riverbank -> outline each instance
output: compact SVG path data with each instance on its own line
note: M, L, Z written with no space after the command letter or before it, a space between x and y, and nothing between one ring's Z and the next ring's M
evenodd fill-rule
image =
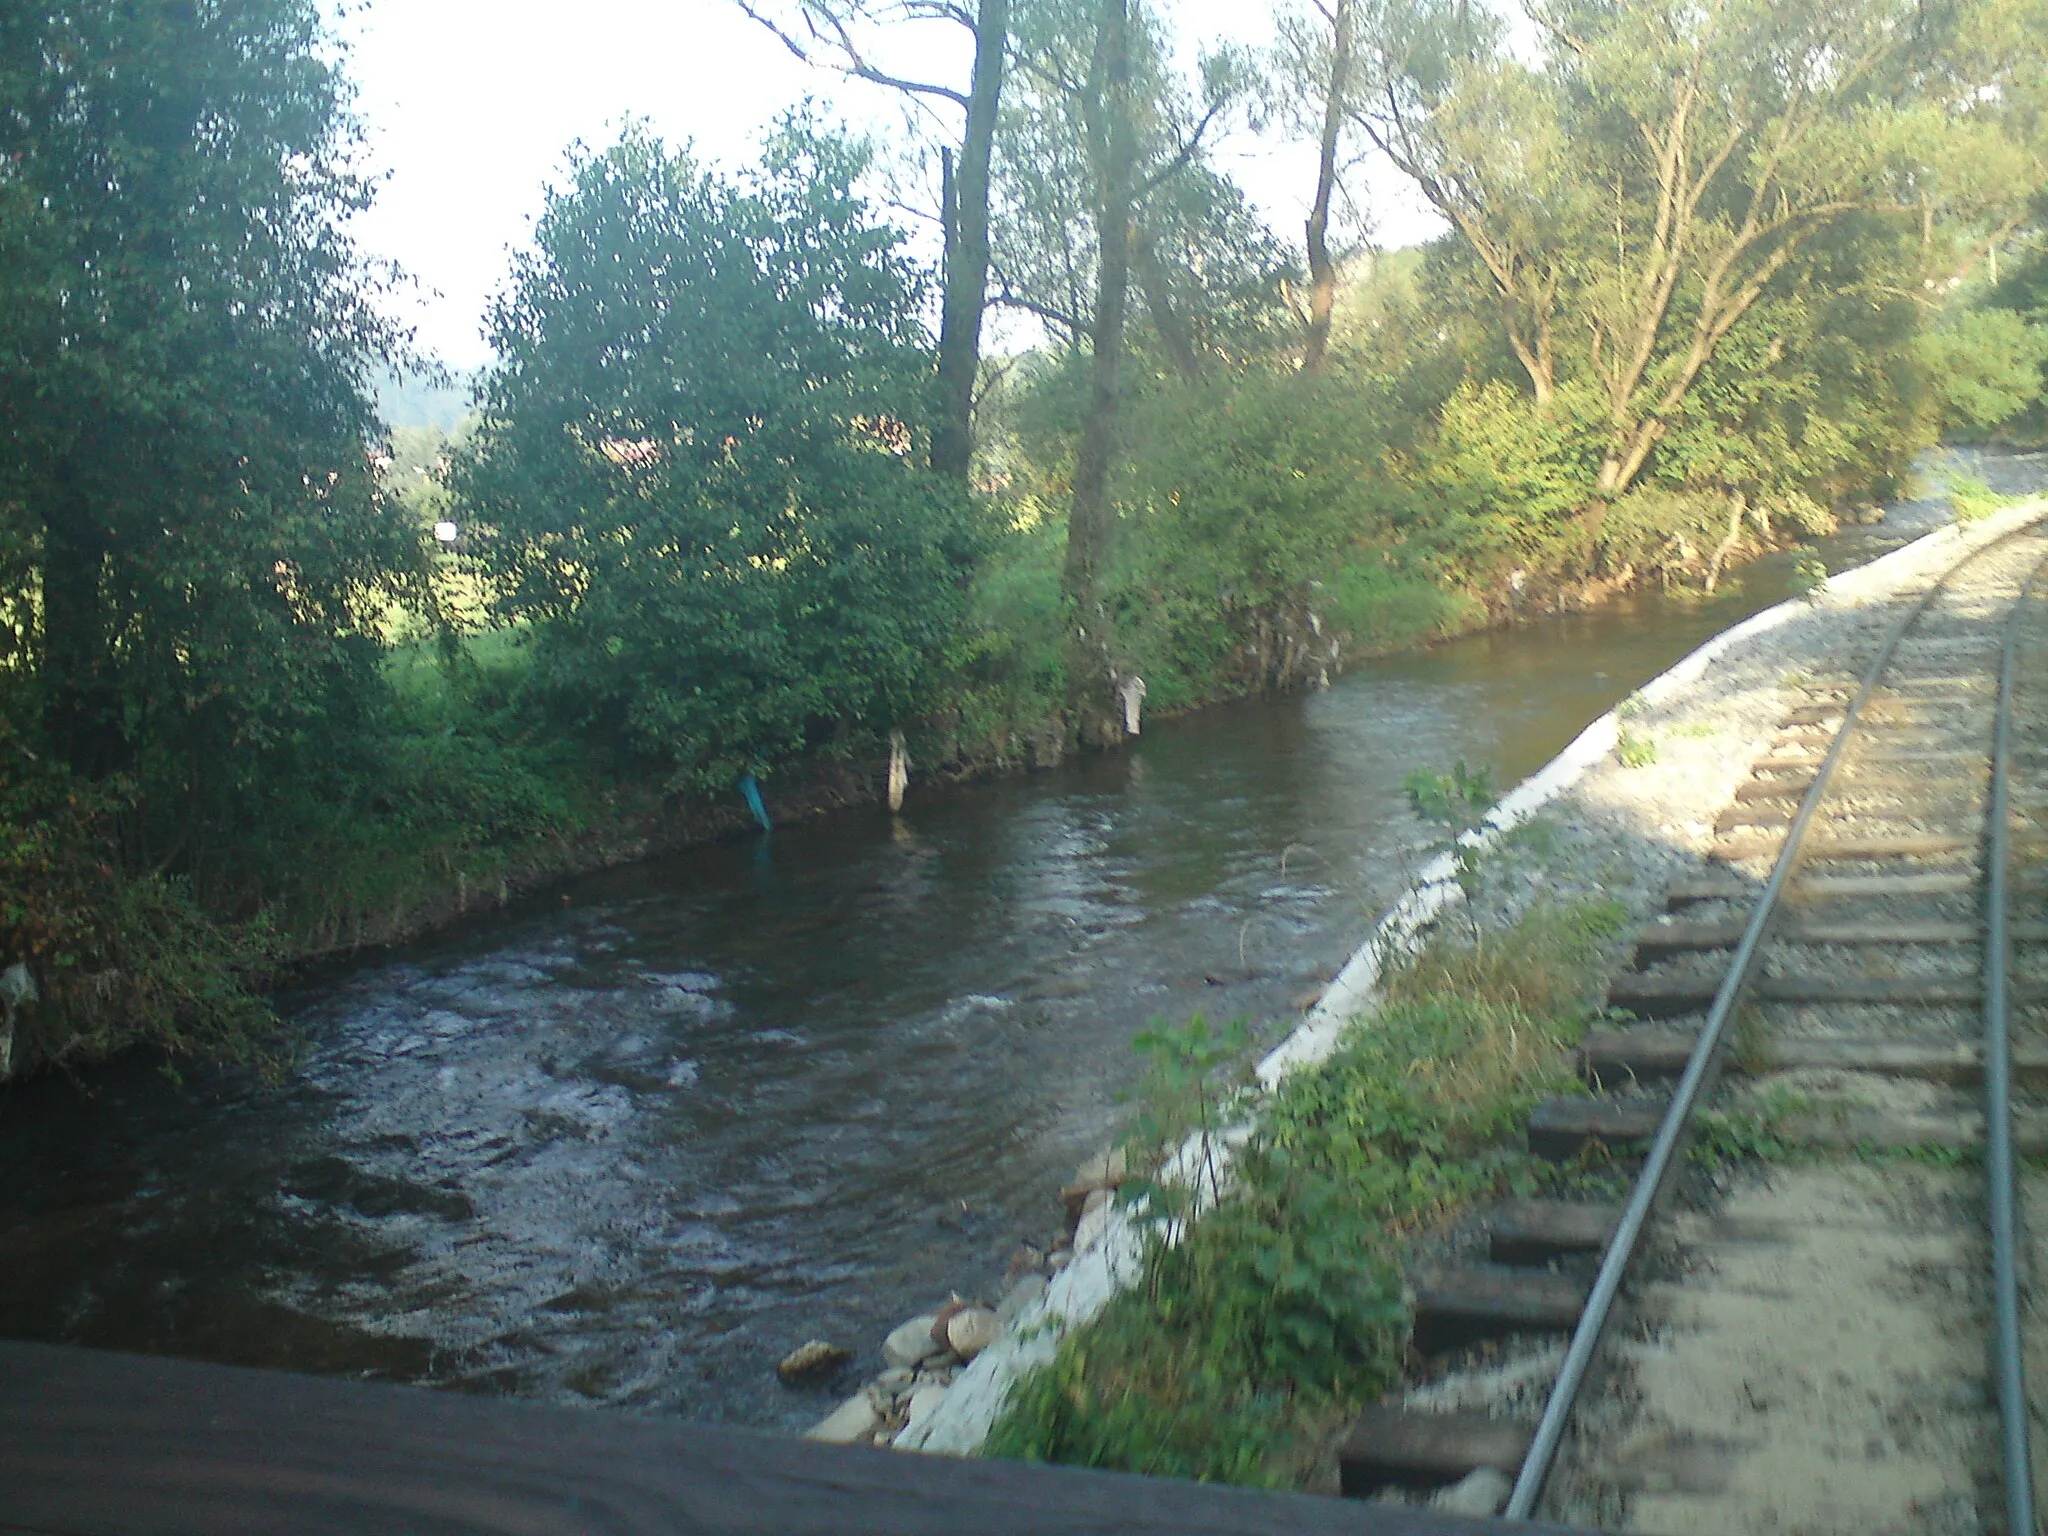
M363 753L383 762L368 800L329 799L300 785L227 841L193 852L190 871L134 873L122 849L142 820L138 788L121 780L82 792L60 776L33 778L5 810L19 825L0 851L0 876L16 876L27 921L8 948L25 956L34 995L9 1012L0 1080L86 1063L141 1044L173 1058L285 1060L292 1043L276 1029L263 995L366 953L396 947L581 876L715 842L753 827L757 813L739 796L678 796L658 777L540 728L518 703L525 679L522 653L501 634L399 651L388 662L391 708ZM1384 580L1331 596L1330 614L1349 614L1349 630L1305 607L1252 622L1229 656L1175 672L1154 722L1250 698L1318 687L1363 664L1492 629L1596 610L1631 591L1631 574L1548 583L1539 576L1491 601ZM966 692L907 733L909 780L919 795L1072 762L1081 752L1077 720L1030 690L1014 695L1001 688ZM793 764L761 788L765 820L786 827L888 799L891 761L837 747Z
M720 800L682 800L664 793L656 779L606 779L587 773L560 828L522 843L453 846L440 857L432 848L379 849L378 862L408 861L417 872L406 882L366 882L378 895L349 909L296 920L295 963L327 962L415 940L452 922L500 908L567 879L750 832L757 822L737 793ZM1436 604L1386 602L1371 630L1362 634L1317 634L1320 619L1284 634L1262 633L1250 642L1264 662L1220 673L1240 680L1172 708L1151 708L1145 718L1157 722L1253 697L1318 686L1364 665L1483 633L1538 624L1624 602L1641 588L1631 572L1623 577L1530 582L1486 596L1442 592ZM972 711L959 710L910 737L911 796L1055 768L1080 753L1071 721L1059 713L962 730ZM816 759L763 788L765 808L776 826L791 825L886 802L889 765L885 756ZM1952 516L1947 493L1937 487L1947 468L1929 461L1919 478L1937 488L1891 507L1882 518L1852 523L1835 541L1858 558L1944 525ZM2030 490L2041 482L2040 454L1945 450L1943 457L2002 496ZM1751 535L1733 549L1722 570L1729 590L1740 589L1748 565L1810 546L1796 542L1765 545ZM318 862L331 869L342 849Z
M1451 860L1441 859L1391 912L1298 1031L1262 1063L1263 1111L1225 1141L1248 1150L1254 1195L1291 1104L1356 1074L1359 1050L1414 1002L1415 951L1428 940L1419 969L1450 974L1444 953L1509 943L1546 909L1587 912L1593 903L1615 904L1626 922L1646 916L1672 877L1702 859L1713 818L1781 718L1789 694L1874 635L1884 620L1874 605L2048 508L2038 501L1957 529L1943 530L1832 582L1816 602L1784 604L1735 627L1642 689L1625 708L1602 717L1550 765L1505 798L1472 851L1470 903ZM1178 1245L1162 1246L1120 1205L1015 1327L895 1439L904 1448L970 1453L988 1439L1001 1450L1145 1470L1173 1470L1155 1428L1186 1416L1155 1400L1147 1410L1142 1359L1148 1304L1155 1307ZM1330 1484L1329 1451L1303 1457L1302 1437L1342 1421L1365 1395L1385 1387L1385 1346L1365 1370L1336 1382L1244 1380L1244 1398L1307 1408L1292 1437L1245 1465L1221 1446L1193 1466L1196 1474ZM1519 1172L1511 1145L1480 1140L1452 1148L1455 1162L1472 1171L1471 1186L1410 1217L1399 1245L1402 1268L1458 1244L1458 1213L1474 1199L1504 1192ZM1579 1015L1551 1033L1552 1046L1566 1047L1605 971L1597 947L1580 955ZM1521 1098L1548 1068L1540 1062L1532 1076L1517 1076L1493 1100L1505 1131ZM1185 1326L1151 1316L1152 1346L1185 1362ZM1432 992L1453 1013L1471 1000L1441 983ZM1242 1439L1242 1423L1217 1414L1221 1435ZM1444 919L1459 904L1468 906L1469 926Z
M1147 1070L1132 1037L1203 1017L1244 1023L1257 1049L1274 1047L1431 855L1401 789L1410 771L1463 758L1512 783L1554 757L1592 718L1752 609L1776 562L1744 592L1701 603L1643 593L1579 616L1475 636L1354 670L1325 691L1230 704L1151 727L1126 751L911 799L904 812L834 815L593 874L311 978L279 999L300 1053L277 1080L186 1064L181 1086L143 1056L6 1090L0 1156L17 1174L0 1206L0 1259L18 1279L0 1306L6 1336L382 1378L800 1432L823 1417L848 1387L785 1388L773 1366L811 1338L854 1348L859 1380L883 1370L879 1341L951 1294L998 1302L1021 1237L1044 1249L1065 1220L1055 1192L1129 1125Z
M374 848L366 860L352 860L345 848L326 849L313 862L331 874L322 884L319 909L281 914L286 946L277 982L310 968L411 942L457 921L499 909L573 878L757 831L758 819L738 793L715 800L673 796L654 778L613 777L586 771L578 776L556 825L514 842L476 841L463 827L445 844ZM1222 676L1268 678L1266 685L1225 685L1173 707L1145 711L1152 724L1249 699L1326 686L1355 668L1479 634L1540 624L1610 606L1640 590L1636 575L1537 582L1488 600L1452 593L1438 606L1393 613L1373 634L1319 633L1321 620L1247 640L1253 661ZM1063 711L973 734L960 729L964 711L910 733L907 783L912 797L1055 768L1083 754L1075 721ZM887 802L890 765L885 755L814 758L759 788L768 821L779 828ZM1751 540L1725 566L1733 589L1743 565L1800 545L1764 546ZM351 862L367 862L379 871L357 882L330 872ZM373 894L350 901L357 887Z

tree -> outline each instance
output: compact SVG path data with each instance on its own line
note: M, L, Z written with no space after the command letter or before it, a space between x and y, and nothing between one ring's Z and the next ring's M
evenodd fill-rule
M398 346L369 304L373 283L343 228L369 191L351 168L357 133L312 0L184 4L9 7L0 17L0 428L0 611L18 667L27 667L44 746L79 774L139 773L161 815L232 811L283 753L312 764L330 760L374 688L379 622L394 585L419 564L418 533L376 494L365 451L375 425L365 383Z
M958 152L943 150L941 207L944 253L938 368L941 411L932 436L931 467L965 483L970 473L973 451L973 416L989 278L991 164L1009 46L1011 0L979 0L973 13L951 0L795 0L803 33L753 0L737 0L743 10L772 31L800 59L925 100L941 100L960 110L963 120ZM869 27L934 20L957 24L969 30L975 46L968 90L898 77L874 64L860 34Z
M764 773L810 749L865 746L916 715L962 611L964 578L982 544L973 503L958 483L925 467L932 433L931 353L919 320L926 280L852 189L866 162L857 147L790 122L767 143L757 168L738 184L705 171L635 126L603 153L578 152L567 187L554 193L490 320L499 362L483 383L481 425L452 473L501 592L500 617L533 628L537 683L575 719L668 766L678 787L726 790L741 773Z
M1698 7L1683 1L1556 0L1531 7L1544 44L1541 60L1527 65L1507 51L1500 23L1451 0L1418 0L1377 11L1353 119L1443 214L1476 264L1500 330L1541 406L1572 378L1598 398L1602 440L1588 527L1642 475L1733 334L1767 297L1809 288L1836 267L1828 243L1877 226L1922 247L1918 282L1946 278L1967 260L1950 243L2009 225L2041 168L1999 105L2003 62L1970 46L1972 5L1930 9L1912 0L1840 0L1808 7L1739 0Z
M1309 375L1322 371L1330 342L1338 283L1337 268L1330 244L1333 208L1343 161L1343 134L1355 90L1354 33L1361 0L1308 0L1307 7L1281 16L1281 44L1275 60L1281 110L1300 117L1303 103L1315 107L1313 128L1317 151L1317 179L1304 232L1310 280L1309 298L1302 339L1301 370Z
M1103 581L1113 540L1114 510L1108 485L1117 428L1128 289L1137 144L1133 118L1129 0L1100 0L1089 86L1084 99L1091 156L1096 168L1098 241L1089 405L1074 469L1063 585L1077 612L1077 657L1070 676L1085 740L1107 745L1119 735L1112 699L1117 669L1103 597Z
M1074 611L1068 687L1084 740L1102 746L1122 736L1114 697L1122 671L1104 598L1118 530L1112 483L1131 340L1129 324L1134 282L1166 369L1183 382L1199 382L1257 308L1261 288L1277 308L1280 262L1237 190L1201 163L1206 138L1245 92L1240 59L1230 53L1204 58L1199 91L1184 90L1170 69L1165 37L1149 12L1124 0L1036 0L1019 10L1014 86L1006 102L997 225L997 301L1043 320L1089 381L1074 447L1062 587Z

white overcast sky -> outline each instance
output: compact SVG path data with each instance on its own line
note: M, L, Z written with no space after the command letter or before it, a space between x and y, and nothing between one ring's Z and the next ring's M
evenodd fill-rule
M455 368L469 368L489 357L479 326L485 302L505 276L508 252L526 241L546 184L559 175L570 142L607 143L627 115L646 117L671 143L692 142L701 158L728 166L744 165L765 124L808 93L857 129L903 138L898 96L806 68L727 0L349 0L334 25L350 49L346 68L359 87L358 111L368 127L368 165L385 177L375 207L355 225L365 251L397 260L420 287L399 315L417 328L420 346ZM1225 143L1219 161L1246 189L1284 238L1297 242L1313 175L1312 152L1301 146L1242 137ZM1260 45L1270 38L1270 12L1263 0L1163 0L1185 45L1228 39ZM1372 212L1378 241L1403 245L1432 227L1398 186L1376 177ZM965 73L964 57L947 58L942 42L899 50L888 63L952 83ZM959 29L939 27L929 34L939 40Z

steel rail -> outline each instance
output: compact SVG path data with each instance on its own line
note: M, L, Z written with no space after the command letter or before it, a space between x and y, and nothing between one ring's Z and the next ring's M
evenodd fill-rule
M1575 1403L1591 1368L1640 1237L1679 1167L1695 1110L1719 1078L1730 1020L1761 961L1763 946L1781 898L1800 860L1804 838L1867 704L1901 640L1958 572L2025 529L2016 529L1957 559L1885 635L1802 802L1706 1018L1601 1265L1544 1411L1502 1515L1508 1519L1530 1521L1558 1455Z
M1992 1269L1995 1330L1995 1365L2008 1536L2033 1536L2036 1529L2026 1387L2018 1299L2015 1173L2012 1131L2010 1013L2011 936L2009 927L2010 793L2014 688L2020 632L2035 587L2048 565L2046 558L2028 576L2005 626L1993 744L1990 802L1986 822L1986 940L1983 971L1986 1150L1986 1175L1993 1257Z

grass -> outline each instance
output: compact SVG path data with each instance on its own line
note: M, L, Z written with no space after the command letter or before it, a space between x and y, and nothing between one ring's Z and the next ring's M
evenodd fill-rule
M1021 1383L987 1441L987 1454L1259 1485L1292 1486L1305 1480L1334 1424L1400 1379L1410 1321L1401 1275L1415 1244L1476 1203L1511 1193L1530 1194L1570 1177L1528 1157L1519 1134L1526 1113L1544 1096L1575 1087L1569 1052L1587 1026L1597 963L1625 921L1621 907L1608 903L1536 907L1514 928L1466 946L1440 940L1390 979L1382 1008L1329 1063L1294 1076L1273 1095L1236 1163L1229 1193L1205 1218L1185 1226L1186 1191L1140 1185L1155 1218L1141 1281L1061 1344L1053 1361ZM1171 1141L1152 1126L1149 1150Z
M352 803L296 805L285 823L286 847L242 849L248 867L270 871L277 884L261 894L293 946L314 951L400 934L422 914L497 888L558 860L564 847L629 827L660 804L653 785L619 780L590 750L545 728L515 704L526 666L515 635L498 631L468 638L446 653L429 644L400 647L386 665L394 702L377 745L381 768L365 796Z
M1982 478L1952 467L1945 474L1948 494L1957 524L1968 526L2025 498L2004 495L1993 490Z

